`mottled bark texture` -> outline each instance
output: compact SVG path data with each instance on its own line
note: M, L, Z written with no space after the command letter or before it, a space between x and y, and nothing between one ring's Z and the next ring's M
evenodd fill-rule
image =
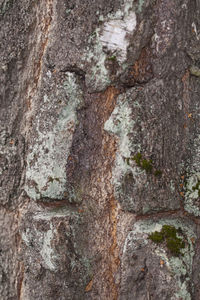
M37 0L0 0L0 120L0 300L71 300L94 299L110 300L179 300L200 299L199 277L200 241L200 126L200 0ZM163 225L169 225L178 232L175 240L185 242L180 254L176 255L169 249L173 242L166 239L158 244L148 237L152 233L162 231Z

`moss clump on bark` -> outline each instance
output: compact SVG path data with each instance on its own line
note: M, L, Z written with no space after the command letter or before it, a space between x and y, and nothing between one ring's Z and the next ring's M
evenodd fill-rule
M137 153L135 156L134 155L132 159L136 162L137 166L141 167L141 163L142 155L141 153Z
M136 155L131 158L136 162L137 166L142 167L140 168L144 170L148 173L151 173L153 168L152 161L153 160L148 160L143 158L141 153L137 153Z
M162 232L155 231L154 233L153 231L153 233L149 235L149 240L150 238L153 242L157 243L160 243L164 241L164 237L162 233Z
M138 153L131 157L125 158L128 165L130 165L130 160L134 160L137 166L144 170L148 173L154 174L154 176L159 177L163 176L162 175L162 171L158 169L155 169L155 167L151 159L149 160L145 159L139 151Z
M162 171L160 170L155 170L154 175L158 177L162 175Z
M168 249L173 256L177 256L182 255L181 250L181 249L185 248L185 244L182 238L178 237L177 234L177 233L181 234L182 231L178 229L178 231L174 226L170 225L164 225L163 224L162 229L160 232L156 231L150 234L149 237L154 243L160 243L165 242Z

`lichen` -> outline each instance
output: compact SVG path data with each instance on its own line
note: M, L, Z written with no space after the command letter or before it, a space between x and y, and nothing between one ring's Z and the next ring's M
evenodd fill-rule
M47 232L43 233L42 240L42 246L40 252L41 255L45 264L48 268L49 269L53 271L56 270L56 261L57 257L53 250L51 244L52 239L53 241L54 235L54 231L52 224L50 224L50 228Z
M100 91L104 89L110 84L109 73L105 66L105 63L107 56L104 52L102 43L100 41L100 29L97 28L93 34L90 38L88 42L89 44L93 44L95 46L88 46L85 51L85 54L83 54L83 59L87 61L89 65L93 65L87 73L85 78L86 82L86 84L91 90Z
M132 245L133 249L136 249L136 244L139 240L140 250L143 246L145 249L150 242L149 236L157 231L159 234L164 226L163 232L164 231L166 236L175 236L183 240L184 240L185 244L184 248L181 248L182 255L171 255L169 250L167 250L165 242L160 238L161 240L156 243L152 243L152 252L159 257L159 261L161 259L166 267L163 272L168 272L167 275L170 281L174 286L174 292L173 299L179 299L180 296L184 300L191 300L191 288L187 287L190 281L190 287L192 286L191 280L194 253L194 243L197 237L194 231L194 227L191 223L185 222L180 219L163 219L156 222L152 220L140 221L134 224L133 230L129 232L129 234L126 240L123 252L126 253L128 245ZM167 223L168 227L165 227ZM141 245L141 240L143 242Z
M109 119L104 123L104 129L110 133L110 134L114 134L118 142L118 150L116 154L115 164L112 170L112 177L114 188L115 197L120 201L124 208L130 211L137 209L134 199L133 193L129 193L124 196L123 187L127 186L126 179L128 179L130 186L136 189L144 184L148 184L146 171L135 164L131 158L133 153L141 153L141 147L140 140L138 137L138 132L135 128L141 121L140 114L133 114L134 111L140 110L141 106L140 99L137 99L137 96L140 91L139 92L137 88L133 88L118 97L116 106ZM130 181L128 177L133 177Z
M53 227L52 223L50 223L50 228L46 232L44 231L37 230L35 225L31 231L28 227L24 232L23 231L21 236L27 247L33 249L36 247L41 256L45 269L46 268L52 271L56 271L56 262L58 258L58 257L53 249L51 245L51 241L53 240L54 236L55 230Z
M106 60L111 57L120 62L120 69L124 70L125 66L125 62L127 57L127 51L129 43L129 37L134 31L136 27L136 15L133 9L133 1L127 1L122 8L113 14L109 14L104 18L101 14L99 17L99 21L101 22L101 26L95 29L89 38L88 42L89 46L85 50L82 57L83 59L80 65L84 65L86 61L88 66L88 71L85 78L87 87L92 91L101 91L105 89L111 82L110 75L108 70L105 65Z
M42 131L39 123L43 122L44 107L41 105L40 112L36 118L36 132L37 136L29 149L29 153L27 157L26 183L25 190L30 198L35 200L40 198L47 197L51 199L60 199L64 198L64 194L66 187L66 176L65 167L67 158L69 154L73 134L77 121L76 110L80 105L82 101L82 93L76 82L76 79L74 74L67 72L66 74L66 79L63 87L58 88L58 98L60 89L62 89L68 100L65 106L60 109L60 113L57 120L51 118L47 119L43 126L47 126L47 130L45 127ZM45 95L44 100L45 110L48 111L48 106L50 111L53 110L52 105L53 99Z
M134 30L136 27L136 16L135 12L130 12L127 16L122 19L111 20L107 22L104 23L103 31L101 35L100 36L100 40L103 46L107 48L109 51L117 53L117 59L122 63L126 60L127 50L128 44L129 46L129 41L127 38L128 35L132 34Z
M143 5L145 0L139 0L138 9L139 12L143 11L142 10Z
M200 77L200 68L199 68L196 66L191 66L190 69L190 73L195 76L198 77Z
M140 149L140 145L133 145L132 140L131 142L130 136L135 134L134 130L134 126L137 120L132 119L132 109L128 99L125 95L120 95L117 100L117 104L112 114L109 119L105 122L104 127L105 130L112 134L114 134L118 137L119 141L119 149L116 156L115 166L113 170L113 180L116 193L119 187L120 190L121 184L121 180L125 174L130 173L128 172L136 173L138 172L137 168L128 164L124 158L128 158L131 156L131 152L135 150L135 152ZM133 105L137 105L136 101Z
M185 192L184 198L185 206L185 210L186 210L190 213L194 214L195 216L199 216L200 214L200 208L198 202L198 201L200 198L200 172L197 172L191 175L187 178L186 179L185 188L184 186Z

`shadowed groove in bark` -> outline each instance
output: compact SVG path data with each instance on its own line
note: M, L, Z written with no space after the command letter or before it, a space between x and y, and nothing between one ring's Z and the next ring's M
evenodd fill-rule
M68 182L74 187L78 182L82 189L82 203L79 208L92 207L92 218L95 224L91 221L89 225L91 232L91 237L89 233L89 240L93 241L96 234L97 249L102 253L101 264L96 267L92 287L88 294L94 295L98 294L109 299L117 299L118 295L118 286L115 282L115 275L119 266L117 239L117 203L113 196L112 175L112 169L115 159L116 143L114 138L104 131L104 124L111 114L115 106L117 96L120 92L113 86L107 88L105 92L89 95L85 97L85 105L79 112L79 124L75 133L70 155L68 161L67 170ZM102 239L105 241L102 246Z
M40 15L39 14L37 10L42 9L44 10L40 19L37 15L37 22L36 31L40 28L40 33L36 32L36 34L41 37L40 38L38 42L38 39L35 43L28 59L28 64L30 64L31 76L27 82L26 93L27 101L26 99L27 109L28 113L30 113L33 107L33 99L34 97L37 93L38 86L40 82L42 75L42 69L44 56L48 45L48 40L53 14L53 2L52 0L48 0L43 3L42 2L40 7L39 3L36 9L36 14ZM37 52L37 60L36 63L32 57L32 56L36 55ZM27 120L28 124L30 120L30 116L28 116L28 122ZM43 7L44 4L44 9Z

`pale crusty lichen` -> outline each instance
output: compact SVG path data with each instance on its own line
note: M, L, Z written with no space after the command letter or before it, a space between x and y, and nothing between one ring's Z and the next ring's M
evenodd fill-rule
M125 2L124 6L119 10L113 14L108 14L107 17L99 16L100 21L104 23L100 27L96 29L90 37L88 42L89 46L85 50L83 57L84 62L88 62L89 70L86 75L86 85L91 89L89 90L101 91L109 85L111 81L109 73L105 65L105 63L109 52L109 56L115 54L116 60L120 62L120 68L123 69L123 64L126 60L127 56L127 50L129 43L129 38L133 33L136 27L136 15L134 11L133 5L133 1L131 0Z
M129 102L129 92L131 93L135 90L133 89L126 94L118 96L117 104L112 114L109 119L105 122L104 129L110 133L115 135L118 139L118 145L119 149L116 155L115 165L112 173L113 181L115 189L116 196L121 190L122 180L125 175L130 172L135 175L136 180L141 180L137 175L141 173L146 176L145 171L141 170L136 166L127 163L125 158L129 158L131 156L131 152L136 152L141 151L141 145L133 143L133 138L136 133L134 129L134 126L137 120L132 118L132 106L137 106L141 105L136 101L133 103L131 97ZM132 138L129 137L132 136Z
M195 76L198 77L200 77L200 68L199 68L196 66L191 66L190 69L190 73Z
M30 198L34 199L34 200L46 197L53 199L63 199L66 186L66 174L65 167L72 141L73 134L77 121L76 110L80 105L82 101L82 93L78 85L74 74L67 72L66 75L66 79L63 87L59 87L58 90L57 97L59 97L59 89L62 89L66 95L68 100L65 106L59 109L58 119L54 120L51 116L47 116L46 123L40 115L37 120L36 129L37 137L29 148L29 153L27 157L26 183L25 190ZM48 111L54 110L52 106L53 99L45 95L40 110L42 114L44 110ZM44 123L42 130L41 131L40 120Z
M193 155L186 170L188 174L186 178L185 191L184 204L185 210L192 214L196 216L200 216L200 202L199 204L200 198L200 184L198 184L200 181L200 174L199 169L200 171L200 135L196 135L198 136L194 139Z
M148 251L152 251L152 254L158 256L161 263L160 269L161 268L166 265L166 268L162 269L163 275L168 283L171 287L170 289L174 290L174 294L172 299L176 300L178 299L189 300L192 298L191 293L188 288L188 283L191 283L192 269L193 258L195 253L193 244L196 238L197 238L192 225L188 223L186 223L180 219L163 219L158 221L148 220L144 221L140 221L134 224L133 230L128 234L125 244L123 252L124 254L130 251L130 246L133 251L137 249L137 243L139 243L141 250L142 255L144 255L142 248L148 247ZM176 229L180 228L184 234L185 246L181 251L183 255L177 256L172 256L167 249L164 244L155 244L148 238L150 233L157 231L161 231L163 225L167 225L165 224L174 226ZM141 240L143 242L141 245Z

